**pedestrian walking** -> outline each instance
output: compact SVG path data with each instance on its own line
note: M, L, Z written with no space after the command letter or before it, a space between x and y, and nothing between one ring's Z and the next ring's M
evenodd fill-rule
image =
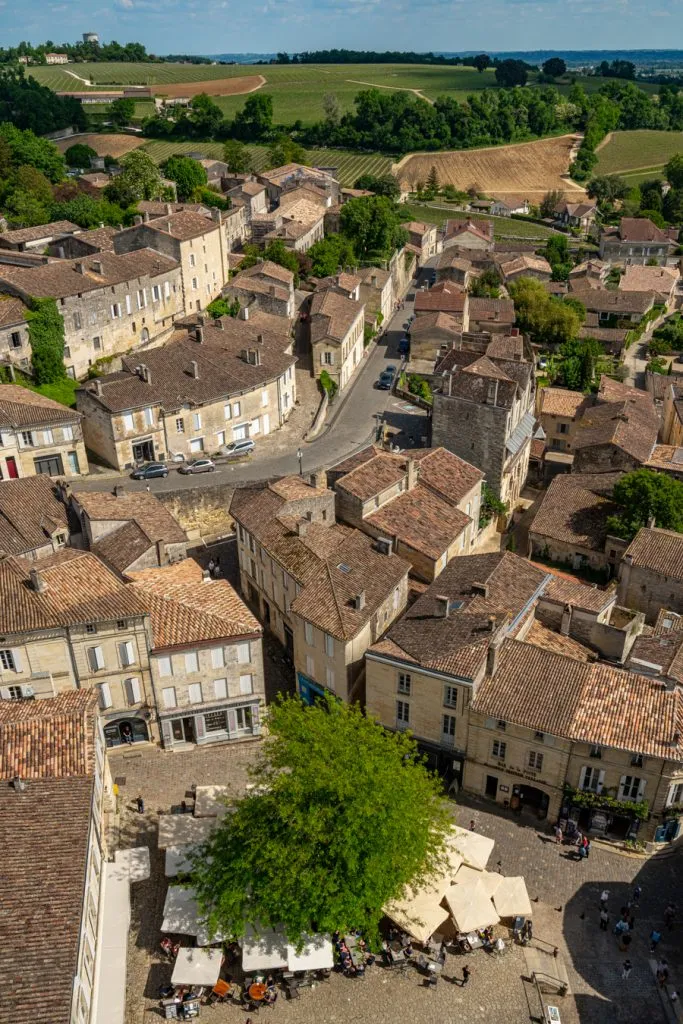
M606 909L603 907L600 912L600 929L604 931L608 931L608 926L609 916Z
M591 848L591 842L590 840L586 838L584 844L585 855L587 859L588 858L590 854Z
M632 941L632 937L629 931L622 934L620 942L620 948L622 952L626 952L628 949Z
M661 933L654 928L650 934L650 952L655 953L658 945L661 939Z
M628 979L632 970L632 962L628 959L623 963L622 976L622 980Z
M672 929L676 911L675 906L670 902L665 909L664 914L664 922L668 929Z
M633 906L638 907L641 895L642 895L642 886L636 885L633 891L632 902Z
M475 820L471 819L469 827L470 832L475 832Z
M471 968L466 964L463 968L463 978L461 983L461 987L465 987L469 980L471 973Z
M557 845L561 845L563 840L563 834L562 829L558 824L555 828L555 837Z
M144 813L144 800L140 794L136 799L136 804L137 810L140 814Z
M609 896L609 890L603 890L600 897L600 905L601 909L606 909Z

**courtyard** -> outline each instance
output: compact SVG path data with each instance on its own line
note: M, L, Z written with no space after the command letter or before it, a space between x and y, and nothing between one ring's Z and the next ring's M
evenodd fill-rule
M662 927L664 906L681 890L681 852L673 849L651 859L619 853L595 842L588 860L574 861L569 848L557 846L547 825L492 811L491 805L461 796L454 809L458 823L466 828L474 818L476 830L496 841L488 869L507 875L524 875L534 907L534 946L551 952L556 946L568 970L571 994L562 999L548 996L544 1001L560 1007L562 1024L621 1024L646 1020L651 1024L668 1021L649 963L649 933L656 924L664 933L658 952L669 960L672 982L680 982L680 920L670 932ZM191 804L191 786L222 783L238 796L248 782L248 769L258 754L259 739L210 749L164 752L148 745L109 753L111 771L119 786L119 819L111 834L111 844L124 848L145 845L150 848L152 871L150 879L131 886L132 918L128 955L127 1024L139 1024L153 1014L160 1015L158 988L170 980L171 966L162 956L159 945L165 895L164 857L157 847L157 815L180 810L183 799ZM417 970L398 977L376 965L361 979L349 979L334 973L327 983L303 991L299 1000L289 1003L282 993L272 1013L284 1023L367 1022L386 1024L407 1021L473 1024L483 1020L516 1024L541 1018L542 1008L535 988L528 980L524 948L509 944L504 955L495 958L479 950L465 956L448 955L443 974L434 989L428 989ZM620 977L626 954L620 952L611 930L636 883L643 889L629 956L635 967L626 982ZM200 1009L208 1021L238 1021L246 1018L238 1006L218 1004ZM610 929L599 931L599 897L605 887L609 892ZM468 985L461 988L462 968L466 962L473 971ZM142 795L146 809L139 815L134 801Z

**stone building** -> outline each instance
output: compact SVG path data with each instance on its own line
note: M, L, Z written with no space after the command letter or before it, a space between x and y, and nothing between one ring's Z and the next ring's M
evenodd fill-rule
M483 355L462 366L456 365L449 371L443 368L439 387L433 392L432 441L435 446L446 448L483 471L487 484L511 510L520 494L527 475L531 441L535 421L534 408L535 381L533 364L525 359L505 359Z
M436 277L438 282L447 281L460 285L463 289L467 289L472 275L472 265L471 261L459 255L455 249L447 249L440 256L436 264Z
M370 648L366 657L366 708L387 728L393 730L410 729L431 767L444 775L447 781L462 785L468 738L469 707L478 686L497 654L500 642L508 635L524 636L534 623L534 606L548 579L544 572L509 551L454 559L390 630L384 638Z
M68 544L73 524L68 515L67 510L52 479L45 474L22 479L6 480L0 487L0 547L5 555L17 555L32 561L51 554Z
M671 380L664 378L666 382L662 406L662 423L661 438L664 443L678 447L683 446L683 380L679 377Z
M180 267L180 283L182 294L182 308L186 314L203 309L216 298L220 296L224 284L228 278L227 245L226 236L221 226L220 210L209 218L199 213L183 210L179 212L148 220L119 232L115 239L115 248L117 253L131 252L146 248L150 248L174 261Z
M659 419L651 394L612 380L603 375L594 402L585 406L575 428L573 444L574 456L574 471L581 473L612 473L616 471L628 472L637 469L648 461L657 442Z
M0 266L0 291L14 295L28 303L31 298L53 298L64 321L65 337L64 359L68 376L82 378L97 359L122 353L139 346L161 343L172 331L174 319L183 312L180 271L177 262L147 247L124 255L102 251L96 255L69 262L58 261L31 268ZM21 358L30 358L30 346L22 346Z
M467 249L492 251L494 247L494 225L492 220L476 220L468 219L447 219L444 229L443 248L445 250L454 246Z
M464 789L518 810L529 809L539 818L574 817L581 829L596 834L651 839L662 822L680 816L680 795L683 782L683 748L680 730L683 690L668 690L650 679L604 664L585 663L515 640L506 640L489 664L470 707Z
M618 594L620 604L644 612L648 623L656 622L660 609L664 608L679 614L683 613L683 534L668 530L650 527L640 529L623 554L619 572Z
M150 668L163 747L174 749L192 744L203 745L217 742L234 741L259 735L265 704L261 626L227 581L209 578L195 561L186 559L173 565L130 573L130 579L150 615L152 632Z
M88 473L88 464L83 439L81 413L18 385L0 384L0 479L13 479L44 474L51 476L80 476Z
M501 276L506 285L514 282L521 278L531 278L545 282L551 281L552 269L547 260L530 254L520 254L496 262Z
M469 330L469 312L470 300L468 295L461 286L450 281L442 281L431 288L418 290L415 296L414 309L417 320L421 315L440 312L446 314L458 322L461 330L465 331Z
M589 399L581 392L561 388L547 387L539 389L537 396L538 406L538 418L546 436L546 446L555 451L572 452L577 428L577 424L584 409L589 403Z
M87 445L110 465L121 470L141 461L190 459L203 453L215 453L228 442L271 433L287 420L296 402L295 357L282 350L288 340L268 330L255 330L249 321L225 317L194 328L162 348L145 352L143 364L137 357L123 358L122 370L87 383L77 393L77 406L84 416Z
M410 335L410 358L411 364L424 362L430 373L436 361L455 344L456 340L461 336L463 329L462 317L443 312L425 312L416 317L411 326Z
M497 298L480 298L472 297L469 301L469 330L475 332L486 331L495 334L510 335L515 321L515 313L513 300Z
M41 225L4 231L0 231L0 248L21 252L41 252L50 244L63 237L79 233L81 230L79 226L66 220L62 220Z
M647 218L636 218L622 217L618 225L606 225L601 228L599 242L600 258L608 263L635 264L646 265L656 260L658 264L665 265L676 247L678 231L661 229Z
M327 288L316 291L311 299L308 323L314 376L318 378L324 370L328 373L340 391L346 387L360 365L364 349L364 304L343 296L336 288Z
M0 296L0 362L7 364L12 364L25 370L30 369L31 353L27 318L28 308L21 298L10 296Z
M330 197L332 205L338 204L340 197L340 185L335 176L328 170L310 167L294 163L290 163L280 167L260 172L257 176L258 181L265 185L270 203L276 203L280 201L283 194L294 189L313 187L321 190Z
M359 292L359 300L365 305L365 318L367 323L375 324L378 318L376 314L381 314L383 324L388 323L392 316L394 297L392 276L390 272L376 267L364 267L358 269L357 274L361 281Z
M343 521L390 545L392 550L411 564L413 575L432 583L453 557L470 554L476 544L481 502L482 472L444 449L422 449L399 456L371 445L331 469L327 477L335 489L337 515Z
M222 292L225 298L232 300L239 300L241 310L248 309L251 316L252 311L257 310L291 320L295 313L294 278L292 271L266 260L236 274Z
M432 224L414 221L410 221L403 224L404 229L408 232L409 238L409 244L413 249L418 257L418 266L423 265L426 261L437 253L437 228L436 224Z

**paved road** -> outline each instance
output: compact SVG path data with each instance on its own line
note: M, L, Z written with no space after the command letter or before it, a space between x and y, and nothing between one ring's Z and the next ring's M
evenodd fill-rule
M315 440L302 446L303 454L302 466L304 474L333 465L374 438L380 416L391 429L401 431L401 445L419 445L428 432L427 415L415 407L399 400L389 392L376 390L374 385L380 373L387 365L400 366L398 344L403 334L403 324L412 312L413 302L406 299L405 309L395 313L391 319L386 333L365 361L350 389L332 409L325 431ZM165 480L135 481L125 476L126 489L146 489L148 485L152 491L167 491L245 481L256 481L299 472L299 463L294 450L285 455L254 457L247 463L217 465L216 472L197 475L182 475L173 470ZM108 475L96 476L78 482L78 490L109 490L121 477ZM415 294L412 285L407 295Z

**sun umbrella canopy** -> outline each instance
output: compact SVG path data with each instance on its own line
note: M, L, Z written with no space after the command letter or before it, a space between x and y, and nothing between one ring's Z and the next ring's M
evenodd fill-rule
M489 897L493 897L504 879L505 877L496 872L481 871L479 876L486 890Z
M211 817L221 819L228 811L226 804L230 787L218 785L196 786L194 814L197 818Z
M190 854L193 849L192 845L183 845L181 846L170 846L166 848L165 855L165 873L166 877L174 877L181 873L185 873L191 871Z
M162 931L171 934L183 934L196 936L198 928L198 910L195 898L191 890L180 886L169 886L164 906L164 914L162 926Z
M222 950L216 949L180 948L175 963L171 981L173 985L192 985L214 987L219 977L223 957Z
M189 814L174 814L159 816L158 835L158 845L161 850L171 846L177 846L200 843L206 840L216 824L217 818L196 818Z
M454 845L466 864L471 867L480 870L484 870L495 845L494 840L474 832L454 826Z
M518 916L531 917L532 910L524 878L520 876L508 877L501 877L502 879L493 896L493 903L498 913L501 918L510 918Z
M306 943L300 953L291 943L287 943L287 962L289 971L298 971L331 969L334 965L334 958L332 942L328 935L301 936Z
M449 882L445 881L438 885L430 885L413 893L409 891L406 897L400 900L392 901L384 907L385 914L401 928L417 941L423 944L448 918L448 912L440 905Z
M463 863L456 873L453 879L453 884L474 883L482 880L482 875L486 873L469 866Z
M499 922L499 916L496 912L482 882L480 880L470 883L465 883L451 887L444 896L458 931L466 933L494 925Z
M266 970L287 967L287 943L284 935L276 930L265 928L256 930L248 926L244 938L241 943L242 949L242 966L245 973L258 970Z

